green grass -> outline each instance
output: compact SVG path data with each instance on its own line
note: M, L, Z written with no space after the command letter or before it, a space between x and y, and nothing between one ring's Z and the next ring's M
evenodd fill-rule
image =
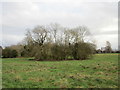
M114 55L104 54L96 54L91 60L87 60L77 61L78 60L70 61L33 61L27 60L30 58L13 58L3 59L2 62L3 63L2 70L2 80L3 78L2 84L3 88L117 88L118 86L118 55L112 54Z

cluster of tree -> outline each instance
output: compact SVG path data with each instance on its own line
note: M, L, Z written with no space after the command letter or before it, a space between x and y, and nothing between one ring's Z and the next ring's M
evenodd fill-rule
M32 29L33 30L28 30L26 34L26 38L24 40L24 48L22 52L21 51L21 56L31 56L35 57L36 60L63 60L70 59L81 60L86 59L91 57L95 51L96 45L92 43L88 42L87 42L86 38L90 37L90 34L87 28L83 26L81 26L73 28L68 28L62 27L58 24L52 24L48 26L38 26Z
M2 58L14 58L18 56L18 55L17 51L8 47L4 48L6 49L2 49Z

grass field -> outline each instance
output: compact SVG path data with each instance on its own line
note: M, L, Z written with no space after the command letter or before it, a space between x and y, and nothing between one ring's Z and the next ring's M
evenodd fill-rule
M118 54L97 54L90 60L76 61L78 60L70 61L32 61L28 60L29 58L8 58L1 60L3 61L2 72L2 82L3 88L117 88L118 86Z

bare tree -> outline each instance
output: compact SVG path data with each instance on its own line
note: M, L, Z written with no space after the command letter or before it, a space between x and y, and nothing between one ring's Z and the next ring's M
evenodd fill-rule
M89 30L85 27L80 26L75 28L65 30L64 34L65 32L65 42L73 43L84 42L86 37L86 36L90 35L90 34Z
M106 41L106 43L105 52L110 53L112 52L111 43L108 41Z
M43 45L44 41L45 42L48 32L44 26L38 26L33 29L33 33L32 37L35 43L40 44L38 45Z
M58 38L56 37L58 37L58 33L61 28L61 26L60 25L56 23L55 24L51 23L53 24L50 24L49 28L52 36L53 38L54 43L56 43Z
M26 44L30 45L31 43L32 45L33 41L32 35L29 29L27 29L26 37L25 38Z
M76 38L75 36L75 42L84 42L86 37L90 35L90 33L87 27L85 26L79 26L73 29L74 31L75 29L75 34Z

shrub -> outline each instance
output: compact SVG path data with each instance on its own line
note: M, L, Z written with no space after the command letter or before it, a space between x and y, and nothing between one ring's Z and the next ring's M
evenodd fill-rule
M12 50L12 49L5 47L7 48L3 49L2 53L2 57L5 58L13 58L18 56L18 54L16 50Z

